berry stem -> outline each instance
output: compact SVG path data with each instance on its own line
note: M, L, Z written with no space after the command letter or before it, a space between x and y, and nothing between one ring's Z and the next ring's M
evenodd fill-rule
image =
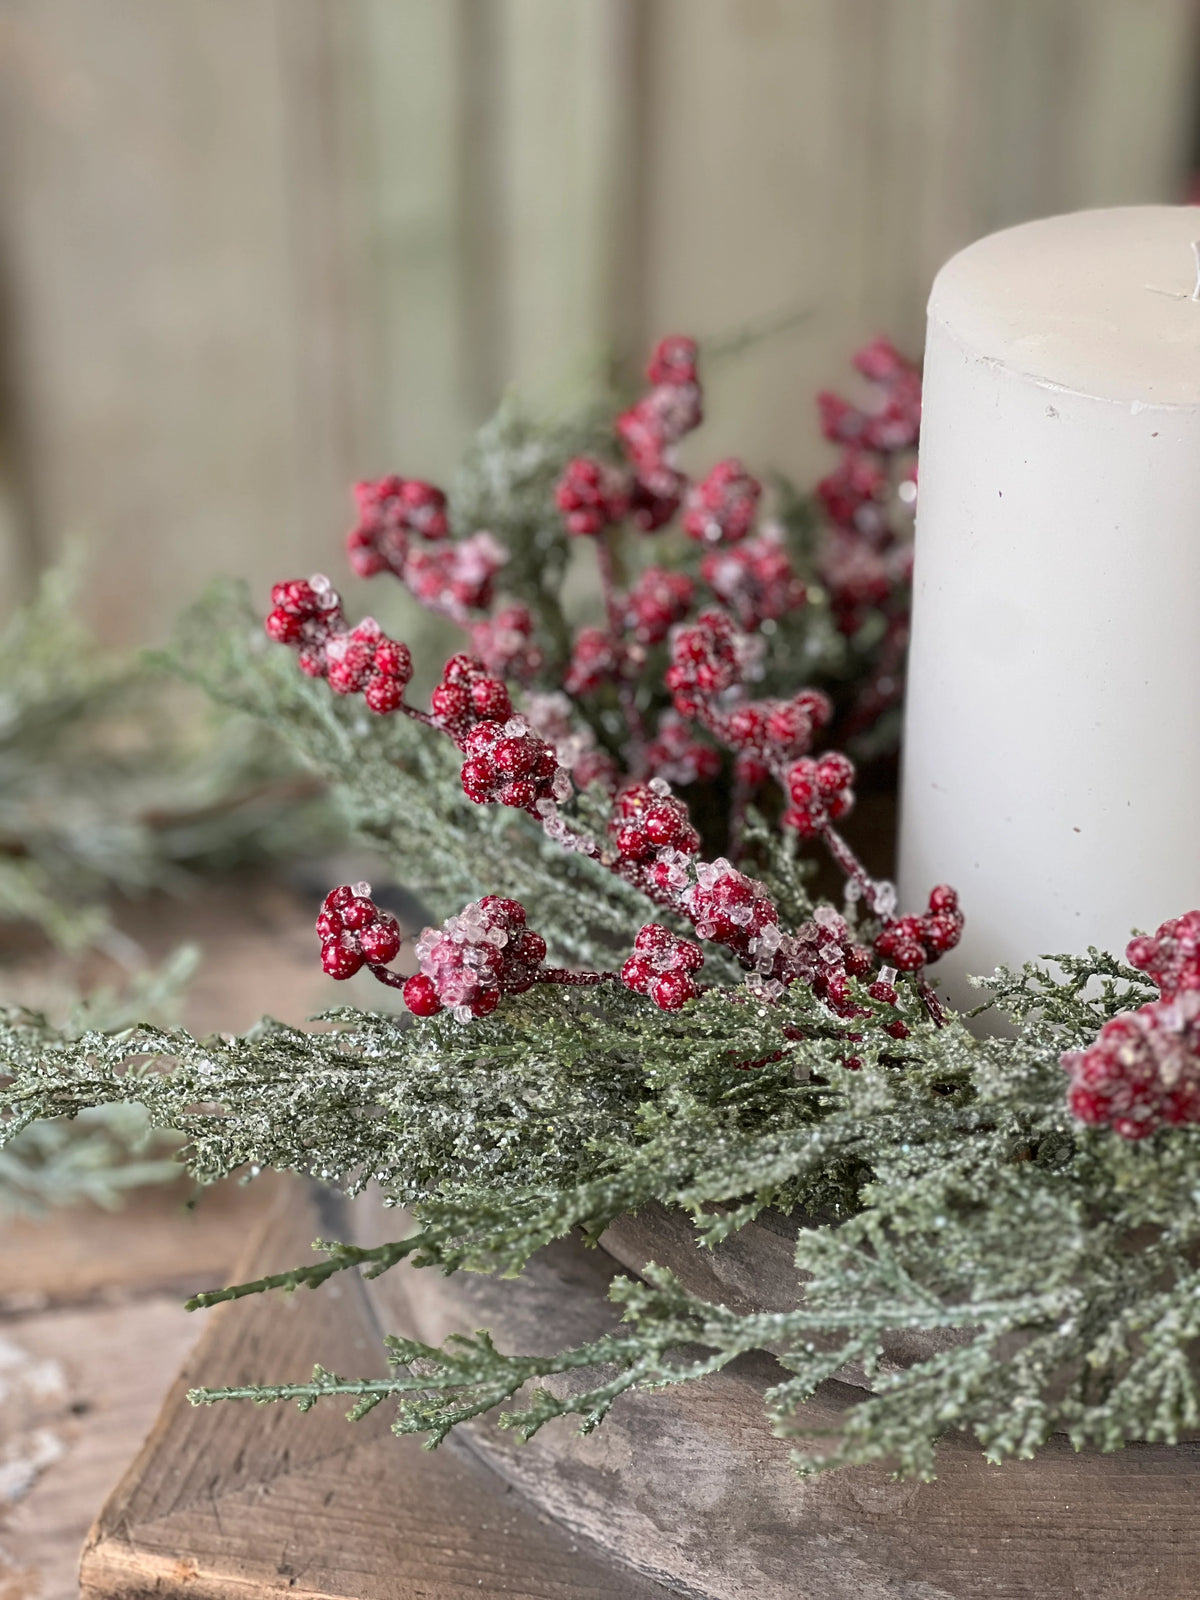
M741 855L743 834L747 807L753 791L740 774L735 773L731 799L727 848L729 860L736 865Z
M388 968L380 964L368 963L369 969L376 979L387 986L399 989L403 989L406 979L402 976L393 972Z
M880 916L878 901L878 885L870 876L849 845L831 824L826 822L821 830L820 835L835 862L848 878L856 883L869 910L875 915ZM892 920L889 916L883 918L885 925Z
M930 1018L936 1027L941 1028L946 1024L946 1015L941 1003L926 977L922 974L916 985L918 994Z
M449 732L429 713L403 702L399 708L404 714L428 727L444 733Z

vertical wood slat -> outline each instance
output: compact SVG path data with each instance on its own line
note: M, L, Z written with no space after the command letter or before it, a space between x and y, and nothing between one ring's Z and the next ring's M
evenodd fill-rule
M0 245L9 304L5 359L16 380L19 465L50 554L72 533L86 536L105 575L96 590L99 619L110 636L140 640L213 571L241 570L261 586L272 572L335 562L348 477L391 469L446 477L466 437L509 381L542 388L599 349L638 354L652 335L677 328L709 335L807 304L813 321L712 373L710 417L696 462L730 450L807 476L823 459L812 421L813 388L841 378L853 343L884 328L916 348L929 280L940 261L969 238L1027 216L1075 206L1173 198L1186 165L1196 72L1196 9L1191 0L632 0L189 0L165 9L150 0L6 0L0 16ZM0 527L0 574L11 597L28 543Z

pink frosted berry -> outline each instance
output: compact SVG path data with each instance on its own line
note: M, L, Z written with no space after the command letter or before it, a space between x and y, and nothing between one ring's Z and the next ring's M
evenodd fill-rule
M1130 965L1144 972L1160 990L1166 999L1185 991L1200 990L1200 911L1193 910L1162 924L1153 936L1142 935L1133 939L1127 947L1126 955Z
M604 628L586 627L578 631L573 644L571 657L563 683L566 694L577 696L592 693L602 685L621 676L626 660L625 650Z
M762 489L761 483L747 472L740 460L729 458L717 463L704 479L695 484L688 494L683 519L683 530L694 540L705 545L736 544L745 538L753 526Z
M1084 1124L1109 1127L1124 1139L1138 1140L1163 1127L1200 1123L1200 990L1188 989L1171 999L1161 999L1107 1021L1090 1048L1066 1053L1061 1061L1070 1078L1067 1102L1073 1115Z
M652 385L666 384L673 385L696 383L698 376L698 344L693 338L681 335L669 335L660 340L652 352L647 364L646 376Z
M509 558L508 551L489 532L481 531L457 542L410 550L403 567L404 582L422 605L464 623L470 610L486 610L492 603L496 575Z
M492 617L473 624L470 629L472 648L495 678L509 678L526 685L540 671L543 664L543 654L534 637L534 623L528 608L522 604L503 608Z
M661 1010L677 1011L700 992L692 976L704 963L702 948L694 942L679 937L660 924L651 923L644 926L637 935L633 952L622 967L621 980L631 990L648 996Z
M370 897L370 884L341 885L327 894L316 924L321 943L322 967L329 976L342 981L355 975L364 965L385 965L397 956L401 943L401 933L395 917L379 909Z
M421 1016L433 1015L439 1008L451 1009L460 1022L492 1013L503 995L526 992L536 981L547 950L544 939L526 926L526 912L519 902L493 895L469 904L439 928L425 928L415 948L421 972L404 985L404 999L410 1010Z
M721 769L721 756L717 750L697 737L688 722L671 710L661 714L655 737L645 749L644 758L647 772L674 786L684 787L702 781L715 779Z

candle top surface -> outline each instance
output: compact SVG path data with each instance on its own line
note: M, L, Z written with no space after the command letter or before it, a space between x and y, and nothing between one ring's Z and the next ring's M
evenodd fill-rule
M929 301L929 319L944 326L957 341L982 358L1051 386L1118 402L1171 406L1200 406L1200 300L1193 299L1200 271L1192 241L1200 241L1200 207L1145 206L1079 212L1026 223L985 237L956 254L937 274Z

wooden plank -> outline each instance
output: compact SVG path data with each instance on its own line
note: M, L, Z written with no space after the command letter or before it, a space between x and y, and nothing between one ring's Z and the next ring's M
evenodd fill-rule
M356 1600L450 1600L487 1593L555 1600L568 1595L585 1600L647 1600L664 1592L657 1585L605 1565L451 1447L426 1455L415 1440L392 1437L385 1406L352 1426L334 1404L302 1416L292 1407L191 1409L185 1398L189 1385L304 1377L316 1360L336 1370L369 1373L384 1370L379 1334L359 1280L349 1274L315 1294L257 1299L217 1308L143 1449L101 1513L89 1538L80 1570L84 1597L186 1594L196 1600L257 1593L335 1596ZM304 1260L314 1234L346 1235L346 1222L329 1200L298 1184L280 1199L238 1272L250 1276Z

